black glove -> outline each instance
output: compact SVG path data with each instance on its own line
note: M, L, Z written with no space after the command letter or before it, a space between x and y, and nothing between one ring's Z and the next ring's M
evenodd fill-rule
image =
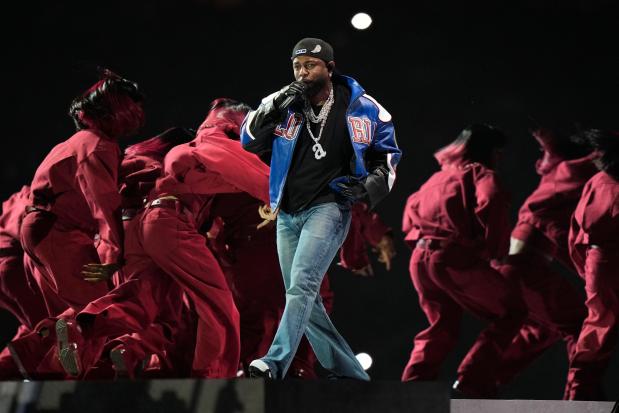
M305 91L306 87L305 83L301 81L295 81L290 84L282 88L279 92L275 97L273 101L274 106L278 111L283 112L296 100L302 96Z
M336 183L339 189L339 193L353 203L359 201L365 200L368 194L362 182L356 182L344 182Z

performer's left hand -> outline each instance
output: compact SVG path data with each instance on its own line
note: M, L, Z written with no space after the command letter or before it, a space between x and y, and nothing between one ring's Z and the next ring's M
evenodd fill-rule
M116 263L106 264L91 263L83 266L82 269L82 275L85 281L95 283L109 280L113 275L119 268L119 267Z
M340 191L339 193L346 198L352 202L356 202L367 198L367 192L364 187L362 183L358 182L351 182L349 183L341 182L336 184L338 185Z

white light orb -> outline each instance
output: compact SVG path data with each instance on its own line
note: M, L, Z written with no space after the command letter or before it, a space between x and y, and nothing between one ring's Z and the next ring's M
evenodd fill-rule
M356 357L359 362L364 370L366 371L372 366L373 362L373 360L369 354L365 353L360 353L356 355Z
M368 28L372 23L372 18L366 13L357 13L352 17L351 22L352 26L356 29L360 30L364 30Z

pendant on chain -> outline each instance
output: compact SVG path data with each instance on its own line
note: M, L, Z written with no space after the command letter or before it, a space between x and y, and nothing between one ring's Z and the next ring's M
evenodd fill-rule
M320 143L317 142L313 145L312 149L314 152L315 159L319 160L324 157L326 156L326 152L323 148Z

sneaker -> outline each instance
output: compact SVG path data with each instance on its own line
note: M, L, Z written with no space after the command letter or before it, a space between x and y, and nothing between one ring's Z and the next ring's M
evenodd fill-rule
M68 375L75 377L79 376L81 372L81 364L79 354L83 341L79 327L75 320L70 320L59 318L55 326L57 341L58 358L63 368Z
M273 377L270 369L268 365L263 361L259 359L252 361L249 366L248 371L250 378L263 378L272 379Z
M111 360L117 377L125 377L134 378L129 376L132 371L128 366L128 360L125 359L126 353L126 349L122 346L118 346L110 351L109 355Z
M55 323L55 319L44 319L36 326L34 330L14 340L7 344L7 348L24 380L59 379L63 377L62 370L53 372L47 371L42 372L38 370L47 353L55 344L55 337L52 333Z
M139 376L144 367L144 362L135 357L135 355L123 345L119 345L110 350L109 355L114 369L118 378L127 378L134 379Z

